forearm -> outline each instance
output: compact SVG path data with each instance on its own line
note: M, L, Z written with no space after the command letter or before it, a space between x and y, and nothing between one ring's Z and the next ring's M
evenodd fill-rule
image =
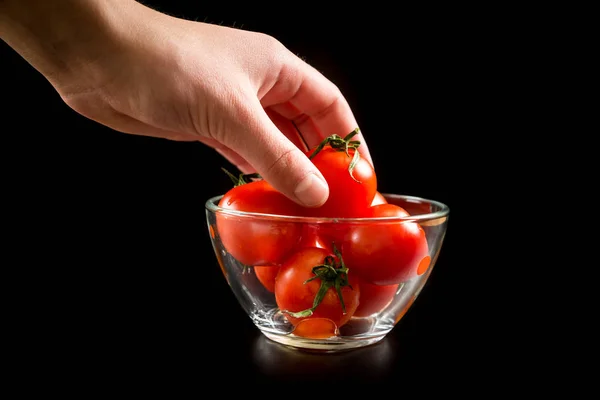
M39 71L51 80L68 74L74 69L91 64L115 51L115 46L117 46L127 24L121 19L132 7L141 6L133 0L0 0L0 37Z

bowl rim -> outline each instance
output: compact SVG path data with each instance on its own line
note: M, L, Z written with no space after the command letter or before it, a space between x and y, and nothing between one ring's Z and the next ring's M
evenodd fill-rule
M387 198L392 198L421 203L429 203L438 207L439 210L429 213L410 215L406 217L382 217L366 218L362 217L342 218L301 216L294 216L242 211L225 208L218 206L218 202L225 194L210 197L205 204L205 209L215 214L223 214L240 217L254 217L262 219L274 220L292 222L317 223L359 223L390 222L422 222L440 219L448 217L450 209L448 205L439 201L422 197L409 195L388 193L380 193Z

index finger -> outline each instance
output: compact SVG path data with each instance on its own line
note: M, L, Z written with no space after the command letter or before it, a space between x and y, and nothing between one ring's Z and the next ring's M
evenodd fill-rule
M337 86L309 64L298 58L295 70L281 73L278 80L268 93L261 99L261 103L294 123L310 148L317 146L324 139L333 134L344 137L359 127L349 104ZM372 159L362 131L361 131L352 138L361 142L359 149L361 155L373 165Z

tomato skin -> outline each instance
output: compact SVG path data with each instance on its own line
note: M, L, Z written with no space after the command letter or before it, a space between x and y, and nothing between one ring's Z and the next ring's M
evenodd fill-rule
M318 224L304 224L303 229L302 237L299 247L316 247L326 249L333 253L333 242L330 237L325 235L326 230L322 229L324 228Z
M325 339L339 335L339 330L333 321L325 318L305 318L296 325L293 333L298 336L315 339Z
M269 292L273 293L275 285L275 279L277 275L279 270L279 266L265 265L267 266L254 266L254 271L257 278L260 282Z
M307 247L299 250L292 255L281 266L275 282L275 296L278 307L283 311L298 312L311 308L316 295L320 288L322 280L316 279L306 283L304 282L316 275L311 271L313 267L323 264L327 256L334 256L331 252L325 249L313 247ZM328 289L322 301L316 308L310 317L298 318L284 312L285 317L296 327L301 321L311 318L317 318L330 319L338 328L349 322L359 304L360 290L358 281L353 275L347 274L349 286L342 286L341 291L346 311L345 315L338 295L334 287Z
M256 277L269 292L274 292L275 280L280 267L276 265L274 266L267 265L265 266L255 266L254 269ZM314 233L314 231L310 229L309 225L303 226L303 234L298 247L316 247L332 250L331 244L327 243Z
M320 150L311 160L323 175L329 186L329 196L327 200L322 206L315 208L305 208L305 212L310 216L327 217L361 217L365 209L371 205L377 190L377 178L372 165L365 159L360 157L353 171L354 181L348 169L356 149L348 149L348 155L343 151L336 150L328 145ZM304 153L310 157L314 149Z
M335 245L339 249L344 240L345 237L351 232L352 224L343 223L339 223L326 223L320 224L314 228L314 234L322 245L316 247L323 247L332 250Z
M366 317L375 313L381 312L392 301L395 296L399 286L399 284L389 285L377 285L368 283L364 281L359 282L360 288L360 300L359 305L354 315L356 317Z
M301 239L302 228L300 224L248 217L241 217L216 213L216 225L218 233L225 249L237 260L241 263L248 266L263 265L280 265L295 248ZM263 180L259 180L233 187L223 196L218 205L223 208L242 211L255 212L283 215L301 215L300 206L275 189L270 184Z
M348 231L349 225L336 223L337 224L323 224L320 226L314 226L312 234L318 236L320 243L327 243L327 246L316 246L321 247L332 248L332 243L341 243L344 237ZM379 192L377 191L371 204L371 206L388 203L384 196Z
M348 231L344 236L340 249L347 267L355 274L368 283L380 285L391 285L403 282L425 272L430 261L428 246L425 233L422 227L416 222L403 222L401 223L388 223L364 224L348 227ZM409 215L403 208L393 204L381 204L370 208L367 217L378 217L393 216L404 217Z

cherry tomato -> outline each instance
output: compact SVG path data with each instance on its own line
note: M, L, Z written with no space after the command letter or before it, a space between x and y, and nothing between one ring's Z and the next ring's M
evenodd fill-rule
M312 234L320 244L316 246L326 248L332 251L334 246L340 247L344 240L344 238L353 226L350 224L334 222L335 223L329 223L315 224L312 228Z
M363 280L369 283L380 285L391 285L403 282L425 272L429 265L430 260L428 246L424 230L417 222L386 222L374 224L349 226L340 246L346 266ZM403 208L393 204L381 204L369 208L368 217L405 217L409 215Z
M218 233L225 249L242 264L250 266L263 265L279 265L295 249L301 238L302 229L301 225L296 223L229 215L217 212L216 225ZM220 207L234 210L282 215L301 215L300 206L275 189L270 184L263 180L257 180L236 186L229 190L218 203Z
M353 315L359 303L360 290L357 279L352 275L347 274L347 270L341 264L339 253L335 254L325 249L313 247L300 249L288 258L281 267L275 281L275 298L278 306L290 323L296 326L302 321L313 318L329 320L339 328L348 322ZM311 335L318 335L314 331L315 327L323 324L311 324ZM335 289L339 285L339 292ZM332 331L328 327L328 332Z
M254 266L255 275L265 288L271 292L274 292L275 279L279 270L279 266L275 265L275 266ZM303 232L302 237L298 246L299 248L308 247L316 247L326 249L332 251L332 244L327 242L320 237L311 229L309 225L303 226ZM310 324L306 324L304 330L306 328ZM323 326L321 323L316 326Z
M325 318L308 318L299 322L295 327L293 333L298 336L315 339L326 339L340 334L338 328L333 321Z
M315 247L327 249L333 253L333 242L330 237L325 237L323 234L324 230L317 224L304 224L303 229L302 237L299 247Z
M310 150L305 153L322 174L329 185L329 197L321 207L305 209L308 215L323 217L360 217L365 209L371 205L377 191L377 179L373 167L367 160L360 156L359 143L349 140L354 133L359 131L355 131L343 139L334 135L324 140L322 144ZM354 155L358 152L358 156Z
M260 265L254 267L254 272L258 279L269 292L273 293L275 290L275 278L279 270L279 266L275 265ZM310 225L306 225L303 229L302 239L298 245L299 248L306 247L318 247L322 249L327 249L332 251L332 243L329 243L317 235L315 230L310 227ZM316 322L311 324L304 324L302 329L308 332L307 329L311 326L323 327L324 325L320 323L318 325Z
M254 271L257 278L266 289L270 292L274 292L275 283L275 279L277 274L279 270L279 266L265 265L267 266L254 266Z
M395 296L399 286L398 284L390 285L375 285L362 281L359 283L360 287L360 298L359 305L354 314L355 317L365 317L381 311L387 306L388 306Z

